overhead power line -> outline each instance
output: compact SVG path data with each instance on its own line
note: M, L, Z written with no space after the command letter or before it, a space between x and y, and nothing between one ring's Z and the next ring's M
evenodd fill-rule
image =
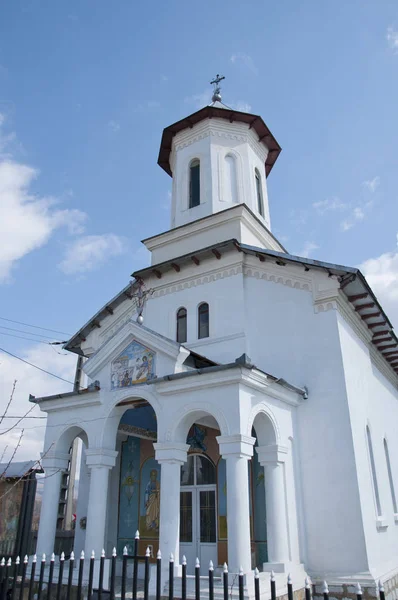
M51 342L47 342L45 341L32 338L24 337L26 336L21 336L0 331L0 335L2 335L15 338L22 339L29 341L31 341L37 343L41 343L47 345L51 345Z
M62 331L50 329L51 328L42 327L34 325L29 324L15 320L10 319L2 317L0 317L0 320L3 320L9 322L14 323L25 326L41 330L43 330L64 335L71 336L71 334Z
M0 324L0 329L6 329L6 330L24 334L27 334L32 336L36 336L44 339L53 340L55 336L52 336L44 335L33 332L26 331L19 329L17 329L1 325Z
M17 359L24 363L41 371L47 374L56 378L72 385L75 383L65 379L34 364L2 348L0 348L0 351Z

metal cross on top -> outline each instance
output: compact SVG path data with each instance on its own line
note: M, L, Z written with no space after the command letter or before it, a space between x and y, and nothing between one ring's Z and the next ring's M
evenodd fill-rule
M212 100L214 102L219 101L217 102L221 102L221 93L220 82L225 79L225 76L220 76L218 73L215 78L209 83L214 86L214 88Z

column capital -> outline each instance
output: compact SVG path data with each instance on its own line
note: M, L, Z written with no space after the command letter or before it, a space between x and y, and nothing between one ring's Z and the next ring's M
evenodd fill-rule
M45 471L56 470L67 470L71 455L68 453L52 452L54 453L41 453L41 463Z
M288 448L279 444L274 444L272 445L260 446L255 449L258 455L259 462L262 466L267 467L265 466L273 467L285 462L286 458L287 458Z
M224 436L220 436L216 437L219 447L221 456L225 458L228 456L243 457L250 459L253 455L253 447L256 440L254 437L242 435L243 434L234 434L236 435Z
M158 442L153 444L155 451L155 456L156 460L160 463L171 463L169 464L177 463L181 464L181 465L187 461L187 453L190 446L186 444L174 442L170 443L168 442L164 443L162 442Z
M89 469L102 467L110 469L114 467L116 463L116 459L118 452L110 449L104 448L96 448L92 449L88 449L85 451L86 459L86 464Z

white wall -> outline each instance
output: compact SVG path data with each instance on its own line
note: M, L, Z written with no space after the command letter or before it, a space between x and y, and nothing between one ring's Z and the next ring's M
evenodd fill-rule
M398 392L372 364L366 345L357 337L343 318L339 316L339 331L344 363L344 367L354 445L356 465L367 550L371 570L375 577L381 577L398 564L398 524L395 520L383 442L385 436L387 440L396 495L398 490ZM371 435L382 514L382 518L378 524L374 489L372 480L366 433L366 425L369 425Z

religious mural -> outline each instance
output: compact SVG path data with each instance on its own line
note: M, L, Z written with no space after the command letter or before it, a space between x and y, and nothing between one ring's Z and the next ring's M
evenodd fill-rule
M198 424L194 424L190 429L187 438L186 443L190 446L190 450L193 451L206 452L207 448L205 441L206 435L207 437L207 432L206 428Z
M160 468L155 458L149 458L144 463L141 470L140 516L140 532L143 537L157 539L159 535L160 503Z
M133 340L112 363L111 368L111 389L117 389L127 387L153 379L155 375L155 361L156 353L135 340Z

